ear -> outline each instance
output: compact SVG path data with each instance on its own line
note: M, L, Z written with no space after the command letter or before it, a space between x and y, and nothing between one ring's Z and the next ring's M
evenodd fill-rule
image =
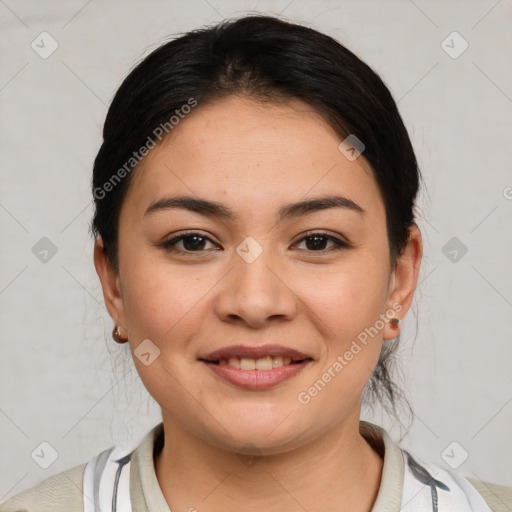
M388 309L395 309L396 313L395 316L401 320L403 319L411 306L414 294L416 288L423 249L421 233L415 223L409 228L409 237L408 242L402 254L397 260L396 266L391 273L388 300ZM390 340L395 339L399 333L400 323L397 328L390 325L389 318L383 330L383 340Z
M120 288L120 282L118 273L113 270L107 259L102 238L98 237L94 246L94 262L102 287L105 304L110 315L116 324L126 331L124 308L124 304Z

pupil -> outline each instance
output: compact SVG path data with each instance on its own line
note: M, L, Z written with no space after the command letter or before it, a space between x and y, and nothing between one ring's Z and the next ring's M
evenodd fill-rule
M198 241L199 240L203 239L203 237L195 235L191 235L186 237L183 240L185 248L188 250L200 248L204 242ZM191 240L196 240L192 244L188 243Z
M318 250L319 246L323 246L325 243L326 239L324 236L320 235L314 235L307 238L310 240L315 240L315 243L312 244L312 247L316 248L317 248ZM310 247L308 247L308 248L312 248Z
M183 239L184 246L187 250L191 250L195 249L202 248L204 244L204 238L201 236L193 235L189 235ZM309 249L313 248L315 249L324 248L325 244L327 240L325 236L321 235L313 235L308 237L308 241L307 244ZM192 243L189 242L193 239Z

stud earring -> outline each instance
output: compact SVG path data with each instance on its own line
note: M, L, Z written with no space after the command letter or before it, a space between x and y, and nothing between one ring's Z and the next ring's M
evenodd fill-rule
M116 342L120 344L124 343L128 341L128 339L124 338L121 337L120 330L118 326L115 326L115 327L112 333L112 337L114 340Z
M392 326L392 327L396 328L398 325L400 321L400 319L395 317L391 319L390 322Z

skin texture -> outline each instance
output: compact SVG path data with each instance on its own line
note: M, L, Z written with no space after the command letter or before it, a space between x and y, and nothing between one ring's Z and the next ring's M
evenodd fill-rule
M380 482L383 461L359 433L361 394L376 365L383 341L395 338L400 330L388 322L308 404L298 402L299 393L308 389L348 349L361 331L376 324L376 320L397 302L402 308L395 316L403 318L411 305L422 253L421 235L414 224L409 243L395 269L390 266L384 204L379 190L362 156L351 162L338 149L341 139L309 105L296 100L280 104L260 103L251 99L233 96L210 104L200 105L179 124L164 143L151 151L136 171L122 207L119 226L119 274L112 271L105 258L100 237L96 242L94 258L108 311L133 351L146 338L159 348L161 354L147 367L136 356L133 361L146 388L162 408L166 442L155 463L157 478L171 510L228 511L371 510ZM258 391L239 388L217 377L198 357L221 347L240 343L248 345L280 344L306 352L314 359L297 375L272 388ZM237 221L215 219L181 209L171 209L144 216L147 207L159 198L184 194L224 203L237 214ZM344 208L332 208L276 223L276 211L285 204L331 194L346 196L364 209L364 214ZM182 240L175 247L189 254L176 254L157 245L191 229L208 238L198 249ZM250 235L262 247L262 254L250 264L238 255L236 248ZM350 244L339 249L327 238L319 248L303 237L309 230L321 230Z

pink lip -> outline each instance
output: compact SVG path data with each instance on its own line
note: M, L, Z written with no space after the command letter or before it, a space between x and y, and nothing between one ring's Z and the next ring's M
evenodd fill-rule
M207 365L213 372L227 381L242 388L258 390L272 387L298 374L305 366L311 362L310 358L301 362L287 365L269 370L244 370L235 368L228 365L220 365L203 360L203 363Z

